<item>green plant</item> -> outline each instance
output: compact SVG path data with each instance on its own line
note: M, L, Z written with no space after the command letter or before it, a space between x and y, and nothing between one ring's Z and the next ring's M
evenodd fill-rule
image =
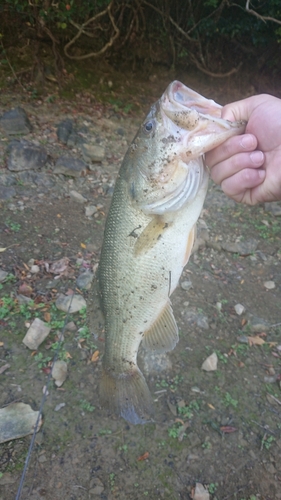
M109 475L109 479L110 489L112 490L114 489L116 476L115 473L110 473Z
M123 452L127 452L128 450L128 446L126 445L121 445L123 446L119 446L119 451Z
M208 487L208 490L210 494L214 494L218 486L218 483L210 483Z
M42 353L40 352L34 356L34 358L38 365L38 368L41 369L46 367L52 359L52 358L53 357L49 356L44 357Z
M275 440L274 436L268 436L265 434L262 439L261 445L261 449L266 448L268 451Z
M98 433L99 436L108 435L112 434L112 431L108 429L101 429Z
M208 441L204 441L206 442L202 443L202 445L201 445L203 449L210 449L211 447L211 443Z
M227 391L224 397L224 404L227 406L232 406L236 408L238 404L238 401L232 398L232 397Z
M81 401L80 399L79 405L80 403L80 408L84 411L93 412L95 409L95 407L90 404L90 403L83 399Z

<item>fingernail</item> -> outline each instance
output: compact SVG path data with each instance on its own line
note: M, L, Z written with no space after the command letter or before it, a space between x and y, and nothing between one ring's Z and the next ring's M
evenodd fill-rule
M250 154L251 161L256 165L260 165L259 166L264 162L264 153L261 151L255 151Z
M254 147L255 147L255 142L253 136L249 135L244 135L241 140L240 145L245 149L250 149Z

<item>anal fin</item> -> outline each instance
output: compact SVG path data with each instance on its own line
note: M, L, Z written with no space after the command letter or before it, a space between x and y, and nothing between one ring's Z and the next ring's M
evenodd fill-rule
M142 343L143 347L148 350L152 350L158 353L162 353L173 350L179 339L178 332L178 328L175 320L170 302L168 302L163 310L151 327L145 334Z

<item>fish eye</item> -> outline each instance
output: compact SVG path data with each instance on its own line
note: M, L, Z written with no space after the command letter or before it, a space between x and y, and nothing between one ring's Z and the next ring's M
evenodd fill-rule
M148 133L152 131L154 127L154 121L151 120L149 121L144 124L144 128L147 133L148 131Z

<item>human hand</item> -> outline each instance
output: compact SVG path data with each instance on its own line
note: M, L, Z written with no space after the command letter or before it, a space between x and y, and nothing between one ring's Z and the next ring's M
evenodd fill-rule
M226 105L222 110L222 118L229 120L244 120L248 121L244 135L232 137L216 148L206 154L206 163L211 171L211 177L215 183L220 184L225 193L236 201L252 205L265 202L281 200L281 99L265 94L254 96Z

